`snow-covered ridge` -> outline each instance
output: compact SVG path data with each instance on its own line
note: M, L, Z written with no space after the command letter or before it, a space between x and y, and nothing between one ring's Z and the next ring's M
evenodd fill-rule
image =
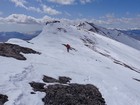
M96 25L92 23L86 22L82 22L84 23L81 23L77 26L81 29L85 29L92 32L99 33L97 34L103 35L112 39L120 42L136 49L140 50L140 41L137 40L132 38L133 37L128 37L130 36L126 35L122 32L116 29L107 29Z
M29 84L30 82L34 81L38 82L42 82L43 75L47 75L54 78L58 78L58 76L67 76L72 78L72 83L87 84L93 84L98 87L103 96L105 100L107 105L139 105L140 101L140 92L139 87L140 89L140 83L136 80L140 80L140 51L105 36L106 35L101 35L100 31L101 29L95 32L88 29L93 28L89 23L84 23L89 26L84 26L82 27L77 24L68 24L62 21L55 23L50 23L46 25L40 35L31 40L29 44L25 41L14 39L9 40L8 43L12 43L31 48L41 53L41 55L35 55L31 54L27 55L23 55L28 59L25 61L19 61L15 59L11 58L1 57L0 65L2 69L0 72L1 79L0 80L0 90L1 94L7 94L9 101L6 102L5 105L43 105L43 103L40 99L44 97L44 94L37 92L33 95L29 93L33 90L32 89ZM78 51L70 50L70 53L67 52L65 46L61 45L68 43Z

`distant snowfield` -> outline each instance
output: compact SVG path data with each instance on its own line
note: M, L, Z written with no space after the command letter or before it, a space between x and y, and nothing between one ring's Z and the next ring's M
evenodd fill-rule
M105 100L107 105L140 105L140 83L132 78L140 79L140 62L140 51L116 41L96 33L81 29L80 29L75 26L68 25L64 23L52 23L45 26L41 34L35 38L30 41L32 43L28 43L22 40L16 39L12 39L7 42L12 43L31 48L42 53L41 55L25 54L23 55L28 59L25 61L20 61L13 58L0 57L0 78L1 76L0 83L0 93L8 95L9 102L8 100L4 105L43 105L41 98L43 98L45 94L44 93L36 92L36 94L29 94L33 91L29 84L30 81L42 82L43 75L47 75L56 78L59 76L67 76L72 78L72 83L88 84L92 84L98 87ZM67 53L66 48L61 44L68 43L78 51L70 51L70 53ZM127 64L135 70L133 70L122 64ZM90 39L92 43L89 43L88 39ZM82 40L85 39L85 42ZM115 64L115 60L117 61Z

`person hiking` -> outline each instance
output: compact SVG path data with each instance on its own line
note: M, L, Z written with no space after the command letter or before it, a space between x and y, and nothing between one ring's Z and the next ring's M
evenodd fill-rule
M71 48L72 47L68 44L66 44L67 52L69 52L69 51Z
M75 50L76 52L76 49L72 47L68 44L61 44L63 45L67 48L67 52L69 52L69 50Z

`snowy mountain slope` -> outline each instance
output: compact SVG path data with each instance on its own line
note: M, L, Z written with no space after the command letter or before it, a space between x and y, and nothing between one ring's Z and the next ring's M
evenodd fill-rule
M132 38L133 37L128 37L130 36L126 35L122 32L116 29L107 29L96 25L92 23L86 22L82 22L84 23L81 23L78 25L79 29L83 29L93 32L103 35L112 39L120 42L129 46L137 49L140 50L140 41L137 40Z
M42 82L42 76L47 75L56 78L59 76L68 76L72 78L72 82L76 83L87 84L89 83L97 86L105 99L107 105L139 105L140 101L140 92L139 87L140 89L140 83L132 78L140 79L140 64L139 66L140 60L140 51L111 39L96 33L82 29L80 29L76 26L69 25L65 23L59 22L61 23L51 23L45 26L41 34L35 38L30 41L31 43L17 39L12 39L7 42L12 43L31 48L42 53L41 55L32 55L34 54L23 55L28 59L25 61L20 61L12 58L0 57L1 61L0 62L1 71L0 69L0 76L2 77L0 80L0 93L8 95L9 101L4 104L7 105L44 105L40 98L43 98L45 94L37 92L36 94L29 94L32 90L28 82L35 81ZM61 44L68 43L78 51L70 51L70 53L67 53L66 48Z

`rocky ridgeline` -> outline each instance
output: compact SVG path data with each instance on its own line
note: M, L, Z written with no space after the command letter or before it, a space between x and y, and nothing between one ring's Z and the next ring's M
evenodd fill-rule
M33 89L35 91L45 92L46 94L46 95L42 100L44 103L44 105L106 105L105 102L104 98L102 98L102 96L98 89L98 88L91 84L89 84L83 85L85 84L70 83L71 78L67 77L63 77L63 76L56 79L51 77L45 76L43 78L43 81L47 83L45 83L43 83L33 82L29 83ZM35 92L30 92L32 93L30 94L35 94ZM49 83L50 83L52 84L49 85Z
M11 57L12 57L19 60L26 60L26 58L20 53L28 54L32 54L30 53L35 54L40 54L40 53L30 48L24 47L19 46L19 45L7 43L0 43L0 56Z

